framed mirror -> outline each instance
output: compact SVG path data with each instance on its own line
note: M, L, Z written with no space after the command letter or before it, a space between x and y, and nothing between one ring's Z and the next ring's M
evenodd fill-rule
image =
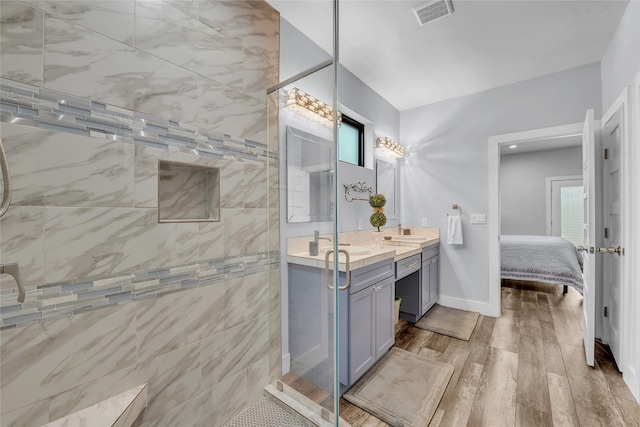
M287 126L286 131L287 181L287 222L291 223L302 222L331 221L334 201L333 186L333 175L332 163L334 147L331 141L295 128Z
M398 204L397 199L398 184L397 181L397 166L382 159L376 159L376 193L385 195L386 203L384 207L384 213L388 219L397 219Z

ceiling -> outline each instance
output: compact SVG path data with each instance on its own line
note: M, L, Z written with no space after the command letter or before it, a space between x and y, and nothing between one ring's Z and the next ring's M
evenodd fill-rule
M529 141L525 143L513 144L505 144L500 146L500 151L501 155L510 155L528 153L537 151L550 150L581 146L582 142L582 135L569 135L569 136L545 139L541 140Z
M501 1L453 0L454 14L420 26L411 9L425 0L340 0L340 62L367 85L401 111L451 98L465 95L599 61L626 8L628 0L573 1L517 0ZM267 0L287 20L328 52L332 52L332 5L330 0Z

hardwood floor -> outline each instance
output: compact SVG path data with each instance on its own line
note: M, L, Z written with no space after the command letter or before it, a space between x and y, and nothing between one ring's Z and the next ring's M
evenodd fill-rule
M430 425L437 426L640 426L640 408L624 383L607 347L596 344L596 366L592 369L585 364L581 327L582 297L570 287L568 295L561 295L562 287L528 282L509 281L502 289L502 316L498 319L481 316L469 341L463 341L416 328L410 323L401 320L396 329L396 346L423 356L454 365L455 371ZM353 426L381 427L387 424L341 398L340 415Z

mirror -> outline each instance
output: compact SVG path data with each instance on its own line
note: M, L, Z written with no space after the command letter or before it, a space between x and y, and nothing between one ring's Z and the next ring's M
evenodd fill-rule
M333 155L333 145L331 141L289 126L286 129L287 160L287 222L291 223L300 222L331 221L334 201L333 186L333 171L331 167Z
M376 159L376 192L385 196L386 200L386 204L384 208L384 213L388 219L397 219L397 170L396 165L385 161L381 159Z

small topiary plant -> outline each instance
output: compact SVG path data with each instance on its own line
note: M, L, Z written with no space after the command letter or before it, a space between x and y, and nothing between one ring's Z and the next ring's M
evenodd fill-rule
M371 195L369 201L370 205L374 208L379 208L383 207L386 203L386 199L384 195L380 194L373 194L375 195Z
M369 201L370 205L374 208L374 212L370 218L370 222L372 226L377 227L379 233L381 227L386 224L386 217L383 212L383 208L386 203L386 198L381 194L375 194L370 196Z
M380 231L380 227L384 226L386 223L386 217L384 213L382 212L375 212L370 216L370 221L371 225L378 228L378 232Z

